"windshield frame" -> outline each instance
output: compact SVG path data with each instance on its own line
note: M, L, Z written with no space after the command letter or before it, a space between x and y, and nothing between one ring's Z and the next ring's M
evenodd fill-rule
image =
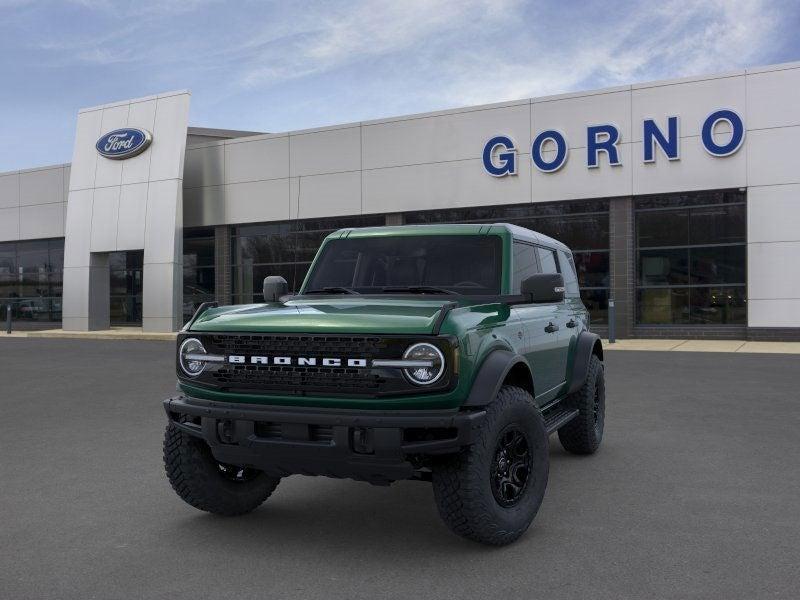
M321 266L321 262L329 245L338 241L377 238L384 239L388 238L429 237L492 237L499 238L500 251L497 268L499 291L482 294L475 294L453 290L451 294L441 293L423 293L407 291L370 291L346 296L348 300L363 298L373 298L412 297L422 300L452 300L456 298L487 299L507 294L510 284L509 255L509 241L511 237L504 229L487 233L481 233L461 231L428 233L418 232L406 232L388 235L342 236L339 231L324 240L313 260L296 295L317 298L333 294L310 293L310 284L314 274ZM409 287L430 287L424 285L420 286L413 285ZM335 295L341 297L345 297L344 293ZM386 285L392 288L402 286Z

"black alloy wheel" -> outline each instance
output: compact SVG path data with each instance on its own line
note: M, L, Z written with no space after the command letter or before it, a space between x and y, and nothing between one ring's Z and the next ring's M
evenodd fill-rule
M525 491L530 477L532 460L530 448L524 431L517 424L510 424L503 431L499 437L491 469L491 485L494 498L501 507L511 507L518 503Z
M492 403L487 404L485 417L475 432L474 442L456 454L443 456L433 463L432 481L439 514L450 529L457 534L484 544L505 545L519 538L527 529L539 510L546 490L549 468L549 440L543 416L529 391L515 386L503 385Z

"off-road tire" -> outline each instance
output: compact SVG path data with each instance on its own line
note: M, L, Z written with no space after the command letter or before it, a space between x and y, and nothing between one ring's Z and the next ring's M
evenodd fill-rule
M260 471L250 471L247 480L236 480L226 477L205 442L182 431L171 423L166 427L163 449L166 474L172 487L181 499L195 508L218 515L233 516L249 513L263 503L273 493L281 478L271 477Z
M597 356L593 354L588 365L586 378L581 388L565 399L565 405L579 410L579 415L558 430L558 437L564 449L573 454L585 455L595 453L598 449L603 438L605 401L604 366Z
M475 443L455 455L442 458L433 465L432 480L435 499L440 516L453 532L468 539L491 545L506 545L518 539L528 528L538 511L545 493L549 471L549 455L548 436L542 415L528 392L516 386L503 386L495 399L487 408L487 415L476 435ZM532 459L526 485L522 489L518 501L512 506L502 506L496 497L492 485L492 468L502 435L509 427L518 428L524 435Z

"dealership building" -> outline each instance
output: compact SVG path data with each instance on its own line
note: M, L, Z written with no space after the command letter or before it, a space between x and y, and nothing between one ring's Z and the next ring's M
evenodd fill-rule
M585 301L595 329L606 332L611 301L617 337L694 337L744 339L800 339L800 62L708 76L654 82L281 133L262 133L189 127L190 94L184 90L79 110L72 163L0 174L0 318L10 305L15 327L93 331L119 325L141 326L146 331L177 331L201 302L257 303L264 276L281 275L297 290L322 239L337 228L451 222L509 222L561 239L573 249Z

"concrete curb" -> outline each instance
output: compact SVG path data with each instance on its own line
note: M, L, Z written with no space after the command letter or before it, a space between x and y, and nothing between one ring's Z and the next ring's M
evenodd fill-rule
M1 333L0 339L9 338L38 338L61 339L110 340L136 340L159 341L175 341L177 332L158 333L154 332L144 332L138 328L112 328L111 330L93 331L86 332L78 331L66 331L59 329L31 331L18 331L11 334Z
M604 350L613 351L651 351L674 352L706 352L729 353L761 353L784 354L800 354L800 342L774 342L731 340L684 340L652 339L626 339L617 341L612 345L607 340L603 340Z

